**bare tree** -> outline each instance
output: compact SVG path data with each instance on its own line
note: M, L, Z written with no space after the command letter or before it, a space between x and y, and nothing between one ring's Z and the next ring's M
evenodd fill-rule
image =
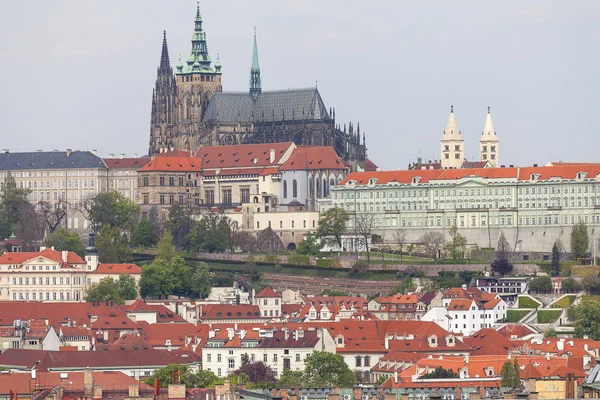
M393 238L394 242L398 244L400 249L400 260L402 264L403 252L403 247L406 241L407 235L407 233L405 229L400 228L393 232Z
M359 244L365 247L367 254L367 260L370 264L370 244L372 236L372 232L374 225L374 216L371 214L357 214L355 218L355 231L358 237Z
M510 258L510 254L512 250L510 243L509 243L504 234L504 232L501 232L499 237L496 251L497 259L502 260L509 260Z
M43 220L46 226L48 233L52 233L60 226L66 215L67 203L61 199L55 205L47 201L41 201L37 203L38 212Z
M445 238L443 233L438 232L427 232L421 237L421 241L425 247L427 254L431 256L435 261L438 258L440 250L445 242Z

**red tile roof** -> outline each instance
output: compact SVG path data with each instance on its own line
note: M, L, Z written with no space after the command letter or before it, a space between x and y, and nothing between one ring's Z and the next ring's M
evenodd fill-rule
M139 172L151 172L155 171L176 172L200 172L201 159L196 157L191 157L189 155L172 156L165 152L165 155L157 156L141 168L140 167Z
M213 320L236 319L242 320L247 319L253 319L262 318L259 307L254 305L236 305L238 306L223 304L214 305L202 306L202 314L201 319L206 320Z
M62 252L57 251L47 248L38 252L8 252L0 256L0 264L22 264L27 261L39 257L44 257L58 263L63 264ZM86 263L80 256L72 252L68 252L66 263L71 264L80 265Z
M254 297L259 298L280 298L282 297L280 293L276 293L272 288L267 286L262 290Z
M294 145L292 142L280 142L282 143L251 144L224 146L209 146L200 148L196 156L202 158L201 166L202 170L224 168L234 168L257 167L274 166L279 165L282 157L289 148ZM270 161L270 150L275 149L275 157L273 162Z
M91 272L94 274L141 274L141 268L134 264L99 264L97 269Z
M109 169L115 169L119 168L124 169L138 169L142 167L152 159L145 157L141 158L105 158L104 161Z
M185 351L171 351L151 349L142 351L134 350L106 351L90 351L68 352L35 350L7 349L0 356L0 365L10 367L30 369L37 360L41 361L38 365L38 370L44 372L51 370L57 371L67 369L82 370L86 367L97 369L121 367L148 366L158 367L173 364L189 365L200 362L198 356L191 352Z
M346 170L347 167L337 154L335 150L331 147L321 146L302 146L295 149L294 150L288 161L283 164L280 169L283 171L300 170L313 170L318 169L341 170Z
M0 394L4 395L8 395L11 390L20 394L31 393L36 383L45 388L53 388L57 386L61 386L68 391L84 391L84 372L68 372L67 377L61 379L60 372L38 372L36 381L32 381L30 373L16 373L0 374ZM131 384L139 385L140 389L145 390L152 390L152 387L120 372L116 371L95 371L93 374L94 384L102 386L104 390L127 390Z
M426 183L433 180L437 181L452 180L456 180L469 177L478 177L492 179L517 179L523 181L529 181L532 174L539 174L539 180L547 180L552 178L571 179L575 179L578 172L582 172L587 173L587 178L594 178L600 174L600 163L578 164L573 163L566 165L558 164L553 166L510 168L475 168L453 169L431 170L403 170L391 171L357 172L348 175L340 184L344 184L350 180L356 181L359 184L367 184L370 178L374 178L378 180L377 184L385 184L393 182L404 183L411 183L414 177L420 177L420 183Z

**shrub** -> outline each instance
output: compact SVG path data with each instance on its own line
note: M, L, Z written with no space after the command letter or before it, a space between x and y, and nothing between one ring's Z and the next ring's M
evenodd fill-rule
M367 272L368 268L368 264L364 262L360 261L354 264L349 271L350 275L357 276L361 276L365 274Z
M292 255L288 256L288 262L289 264L298 265L310 265L310 256L302 255Z
M326 268L342 268L341 261L338 259L328 259L322 258L324 259L317 259L315 264L319 267Z
M280 261L278 256L273 254L265 254L264 257L264 262L274 264L278 264Z
M572 276L584 277L587 276L595 276L599 275L600 267L596 266L573 266L571 272L572 270Z
M540 293L547 293L551 292L553 287L551 278L547 276L541 276L532 279L529 283L529 289L535 292Z

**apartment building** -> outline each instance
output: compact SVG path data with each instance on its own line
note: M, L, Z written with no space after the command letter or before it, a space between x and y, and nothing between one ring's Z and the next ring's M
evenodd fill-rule
M124 197L137 204L139 202L138 189L138 181L137 170L141 168L150 161L150 158L140 158L136 157L130 158L124 156L126 155L122 154L118 158L112 157L103 159L108 169L108 191L119 191Z
M332 189L333 195L329 206L342 207L350 213L349 230L353 229L356 218L373 217L373 232L382 235L386 241L392 241L394 231L405 230L409 243L418 243L424 232L434 230L445 234L453 226L458 227L460 233L467 237L468 243L482 247L495 247L499 236L503 232L516 252L549 252L557 239L561 239L568 249L571 229L577 223L582 222L588 224L590 238L600 225L600 163L552 163L544 166L501 168L485 168L356 172L349 175L337 186Z

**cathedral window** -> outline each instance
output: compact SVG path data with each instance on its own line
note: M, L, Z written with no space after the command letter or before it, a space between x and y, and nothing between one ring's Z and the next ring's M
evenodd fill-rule
M287 182L288 181L284 180L283 185L283 197L286 198L287 198Z
M292 190L293 194L292 194L294 198L297 198L298 194L297 193L297 180L294 179L292 183Z

